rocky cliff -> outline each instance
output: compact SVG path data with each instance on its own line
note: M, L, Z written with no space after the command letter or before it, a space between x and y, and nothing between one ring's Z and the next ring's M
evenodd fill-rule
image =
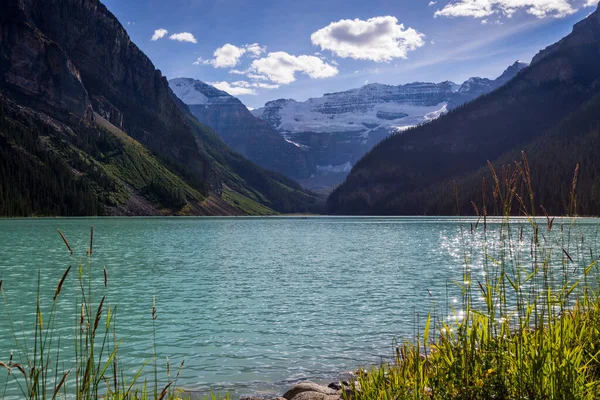
M169 81L172 91L187 105L194 116L202 123L212 128L231 148L264 168L278 172L294 179L306 179L316 172L316 165L311 161L308 153L298 146L287 141L266 122L253 116L249 110L236 98L226 93L200 81L187 78L177 78Z
M188 108L175 99L166 79L131 40L123 27L99 0L0 0L0 149L6 162L0 173L0 194L9 206L0 210L5 215L81 215L101 213L134 214L178 213L193 214L219 214L289 212L305 210L313 196L302 191L297 183L262 169L236 154L192 116ZM31 165L50 170L50 174L37 173ZM85 196L93 205L80 204ZM54 193L52 197L42 195L44 191Z

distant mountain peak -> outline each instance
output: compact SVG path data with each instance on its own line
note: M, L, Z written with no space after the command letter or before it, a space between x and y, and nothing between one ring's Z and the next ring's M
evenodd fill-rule
M169 80L169 85L176 96L188 105L204 105L212 103L218 98L220 102L225 101L239 101L234 97L223 91L218 89L213 86L196 79L188 78L177 78Z
M245 105L238 99L221 90L201 81L189 78L176 78L169 81L170 88L176 96L187 105L191 113L202 123L210 127L230 146L237 152L263 167L296 179L306 178L316 171L316 166L311 163L300 147L287 141L266 122L255 117ZM278 100L285 104L286 100Z
M501 76L496 79L496 82L501 85L506 83L512 79L523 69L529 66L529 64L521 61L517 60L503 72Z

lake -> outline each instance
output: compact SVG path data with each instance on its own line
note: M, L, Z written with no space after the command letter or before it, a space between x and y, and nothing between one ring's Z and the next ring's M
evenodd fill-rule
M107 304L118 305L118 328L124 365L139 366L152 357L152 305L155 298L158 315L156 340L162 374L167 355L174 370L183 358L186 362L177 386L204 393L210 390L228 390L235 394L278 394L298 380L331 381L359 366L376 363L392 354L393 341L413 338L416 327L433 307L447 309L460 293L452 281L462 279L465 247L478 248L482 234L470 235L470 227L478 222L472 219L416 217L380 218L320 217L308 218L132 218L18 219L0 220L0 276L13 318L26 320L26 331L32 328L39 270L46 308L66 267L85 257L90 227L94 226L93 262L94 280L102 287L104 266L108 275ZM61 332L66 339L72 332L76 279L73 273L67 280L60 301L67 322ZM3 304L0 304L0 361L7 361L11 350L15 348ZM576 228L597 245L598 219L579 219ZM16 395L16 384L0 369L0 395L6 385L8 394ZM76 254L71 258L56 229L61 228ZM569 221L557 220L554 232L569 228ZM488 229L499 223L489 220ZM519 220L527 231L527 221Z

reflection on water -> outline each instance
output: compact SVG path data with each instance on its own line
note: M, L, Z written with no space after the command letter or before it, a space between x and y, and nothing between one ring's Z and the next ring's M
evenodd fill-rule
M132 372L152 356L152 300L155 295L158 309L157 349L162 369L167 354L173 366L186 359L178 385L195 390L232 390L237 394L276 393L298 379L330 380L355 367L375 362L390 354L393 339L410 339L415 333L415 322L431 309L450 310L453 305L460 319L461 293L454 281L464 284L465 259L469 264L470 279L484 281L491 259L483 255L507 252L521 255L523 266L527 266L531 242L516 239L508 249L499 238L498 222L488 221L486 234L480 226L471 235L472 220L441 218L110 218L104 219L66 219L0 220L0 276L15 320L24 319L25 326L16 321L17 330L25 329L25 337L33 327L38 270L42 284L43 298L51 300L57 283L67 266L85 257L90 225L95 227L93 267L97 287L102 287L104 265L108 274L107 304L118 304L118 321L124 362ZM68 339L73 333L75 275L69 276L60 302L61 316L66 322L59 332L64 339L61 351L73 351ZM574 257L581 257L588 247L596 250L597 220L579 220L570 238ZM0 312L0 360L5 360L15 346L3 308ZM565 237L559 230L570 222L556 220L553 232L543 232L548 247ZM75 260L70 257L55 229L62 229L75 251ZM531 227L521 219L526 238L531 238ZM585 233L585 245L575 245L580 233ZM0 370L0 394L7 376ZM8 381L9 392L15 393L14 383ZM519 235L518 227L510 234Z

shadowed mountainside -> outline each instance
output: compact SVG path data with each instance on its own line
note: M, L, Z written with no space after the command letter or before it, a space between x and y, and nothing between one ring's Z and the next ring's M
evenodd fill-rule
M198 123L186 107L174 99L167 81L132 41L117 19L98 0L0 0L0 147L3 156L0 185L1 215L57 215L121 214L128 215L171 214L256 214L306 211L315 200L312 194L304 192L297 183L258 167L230 150L210 129ZM253 184L243 177L251 177Z
M596 11L577 25L569 36L539 53L531 64L505 85L493 92L458 108L437 120L391 137L381 143L357 163L345 182L332 193L328 200L329 211L338 214L456 214L456 203L452 188L452 180L458 181L462 200L459 206L462 212L474 213L469 195L481 192L482 177L488 160L498 169L501 165L521 158L520 153L524 150L528 154L534 181L539 181L536 208L542 203L550 213L564 214L569 194L555 191L572 178L576 163L581 162L580 197L587 200L579 204L579 211L584 214L600 214L598 203L592 200L598 197L598 163L592 162L598 150L598 128L600 124L600 105L597 97L600 91L600 10Z

